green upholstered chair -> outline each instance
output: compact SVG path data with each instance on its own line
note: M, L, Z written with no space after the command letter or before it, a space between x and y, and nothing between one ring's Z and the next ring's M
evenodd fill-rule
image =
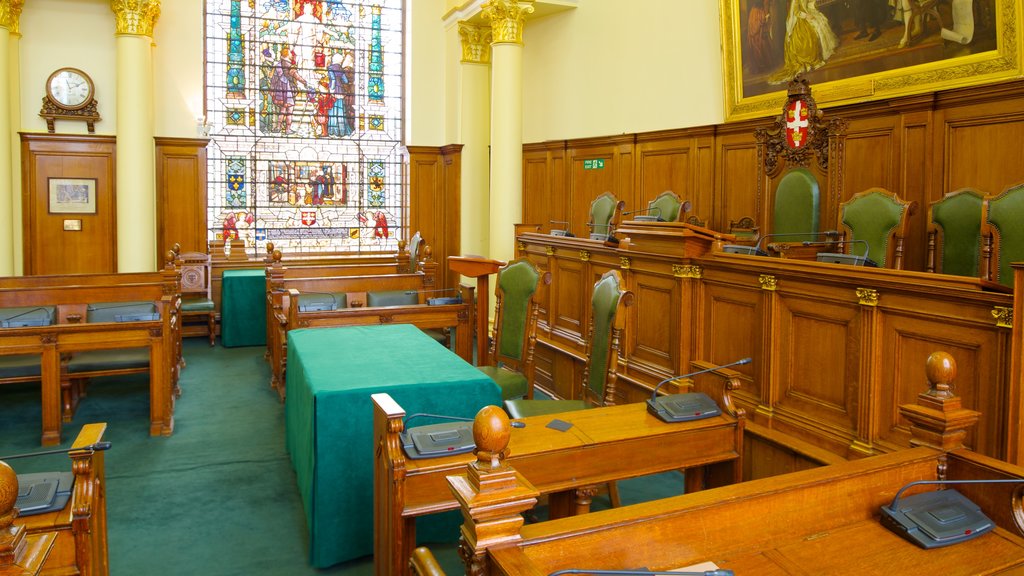
M505 407L511 418L519 418L579 410L591 407L614 404L614 390L617 373L620 338L626 319L624 308L632 303L632 293L623 289L621 276L617 270L611 270L602 275L594 287L592 297L592 310L587 341L587 363L583 374L580 400L505 400Z
M908 223L908 216L913 210L913 203L899 198L896 194L880 188L871 188L856 194L847 201L840 204L839 215L839 229L843 235L844 244L846 253L860 255L865 254L880 267L903 269L903 243Z
M983 208L984 219L983 224L983 234L985 243L983 269L985 279L994 281L1009 287L1013 287L1013 270L1009 263L1024 261L1024 188L1024 184L1019 184L1005 190L997 196L984 199Z
M493 332L488 357L479 361L479 369L498 384L502 391L503 399L526 397L531 399L533 395L534 348L536 340L536 328L538 317L538 305L535 297L540 283L550 284L550 273L543 273L530 261L524 258L512 261L498 270L495 289L496 307Z
M981 269L982 236L981 232L984 195L976 190L965 188L947 194L941 199L929 205L928 232L927 271L971 277L980 277Z
M593 200L590 207L590 217L587 225L590 231L591 238L603 240L608 238L613 232L618 223L618 219L624 206L624 202L618 200L610 192L605 192Z
M666 190L658 195L655 199L648 203L646 214L649 216L655 217L661 221L672 222L682 221L684 215L689 209L689 202L683 202L679 196L673 192Z
M789 170L779 182L775 190L771 234L776 235L785 235L778 238L783 242L816 241L820 239L817 233L819 229L819 184L810 170L801 167Z
M197 252L177 254L176 262L181 272L181 311L182 321L187 323L197 318L204 321L210 345L214 346L216 333L215 307L211 295L211 258L209 254Z

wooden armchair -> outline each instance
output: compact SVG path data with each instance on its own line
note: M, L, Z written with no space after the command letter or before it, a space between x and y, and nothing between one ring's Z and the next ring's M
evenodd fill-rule
M605 192L591 202L589 220L587 224L591 239L604 240L609 238L618 224L619 218L625 205L624 201L618 200L609 192Z
M908 217L916 205L912 202L903 200L893 193L880 188L872 188L856 194L847 201L840 204L839 229L843 236L842 242L846 253L858 255L864 254L879 267L903 269L903 244L908 224Z
M682 221L686 213L689 212L691 205L689 201L684 201L676 194L670 190L666 190L658 195L655 199L648 203L647 209L642 211L647 218L639 216L635 219L645 219L657 221L674 222Z
M540 283L550 284L550 273L543 273L530 261L524 258L515 260L498 270L495 289L496 298L494 328L488 358L477 360L483 365L477 367L500 386L503 399L533 397L534 351L536 340L536 327L538 319L538 304L534 298Z
M633 303L633 294L622 287L622 279L617 269L605 273L594 286L592 300L592 316L587 341L587 363L582 377L580 400L528 400L514 399L505 401L505 408L512 419L564 412L615 404L615 390L621 334L624 329L626 320L625 308Z
M947 194L941 199L929 205L928 220L927 271L963 276L980 277L981 267L982 238L981 229L984 195L976 190L965 188Z
M820 193L818 181L808 168L799 167L788 171L779 182L775 191L773 217L771 235L776 237L784 243L791 242L818 242Z
M1005 190L997 196L985 199L983 203L984 220L982 226L982 232L985 244L983 251L983 267L984 279L994 281L1007 286L1013 287L1013 271L1010 263L1024 261L1024 228L1021 224L1024 220L1024 184L1019 184Z
M183 323L199 318L204 322L210 346L215 346L216 328L216 316L214 303L211 296L211 258L209 254L197 252L190 252L177 255L177 264L181 270L182 316Z

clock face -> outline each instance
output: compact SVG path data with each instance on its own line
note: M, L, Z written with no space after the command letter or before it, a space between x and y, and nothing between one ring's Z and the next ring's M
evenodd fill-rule
M51 98L60 105L69 108L81 107L92 97L92 86L90 81L82 72L71 69L62 69L51 75L47 88Z

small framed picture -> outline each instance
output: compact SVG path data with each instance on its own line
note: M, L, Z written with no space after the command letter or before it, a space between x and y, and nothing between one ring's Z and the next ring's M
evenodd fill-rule
M83 214L96 214L96 179L48 178L49 194L49 213L54 214L72 213Z

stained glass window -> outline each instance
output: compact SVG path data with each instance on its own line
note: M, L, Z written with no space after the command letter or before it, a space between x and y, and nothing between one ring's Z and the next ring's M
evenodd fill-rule
M208 213L209 239L240 238L259 255L268 240L287 253L358 252L362 253L397 250L396 232L404 226L403 168L400 145L402 132L403 0L350 1L334 0L206 0L206 119L211 131L208 152Z

